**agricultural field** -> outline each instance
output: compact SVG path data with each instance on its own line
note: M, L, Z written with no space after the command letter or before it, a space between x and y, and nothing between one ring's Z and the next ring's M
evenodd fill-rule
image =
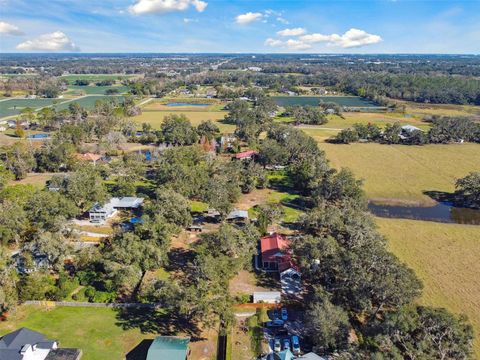
M199 125L202 121L211 120L217 124L221 132L232 132L235 130L235 126L230 124L226 124L222 122L227 112L218 109L223 107L218 105L206 106L188 106L170 107L162 103L153 102L148 104L142 108L142 114L131 119L139 124L146 123L151 124L154 128L158 129L166 116L175 114L177 115L184 114L194 126Z
M390 250L415 271L424 284L423 295L419 302L423 304L446 308L458 314L463 313L468 316L475 329L476 335L474 346L476 357L480 359L480 277L480 263L477 258L480 253L480 226L449 224L409 220L376 218L380 232L387 237Z
M423 192L430 191L440 191L453 192L456 179L466 176L469 172L478 171L480 160L480 144L461 144L416 146L394 145L384 145L375 143L342 145L325 143L320 142L319 145L321 149L325 150L327 157L335 168L347 167L351 169L357 177L364 180L364 188L367 194L368 198L387 203L391 202L432 205L434 201Z
M55 106L56 111L57 110L61 110L68 109L69 105L73 103L77 103L81 106L88 110L93 108L96 102L96 101L100 100L111 99L115 99L119 102L123 100L124 96L118 96L94 95L90 95L88 96L81 97L71 100L65 101Z

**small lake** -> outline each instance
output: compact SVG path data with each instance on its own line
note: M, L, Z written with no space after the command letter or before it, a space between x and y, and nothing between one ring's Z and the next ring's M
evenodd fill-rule
M193 107L191 106L200 107L204 107L209 106L212 104L204 103L195 103L177 102L173 102L175 103L170 103L166 104L166 106L173 107Z
M452 223L476 225L480 225L480 210L455 207L447 203L438 203L437 205L430 207L419 207L388 205L381 205L370 202L368 206L369 211L376 216L390 218L397 218L428 221L447 223Z
M318 106L320 101L327 102L332 102L337 104L341 106L367 108L365 107L373 108L379 105L374 102L364 98L356 96L273 96L272 99L280 106L308 105L313 106Z

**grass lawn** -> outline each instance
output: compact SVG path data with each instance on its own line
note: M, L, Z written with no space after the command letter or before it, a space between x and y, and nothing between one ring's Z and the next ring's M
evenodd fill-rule
M348 167L354 172L357 178L364 179L364 188L369 198L387 202L391 200L416 203L432 204L431 198L422 192L428 191L441 191L452 192L457 178L463 177L472 171L478 171L480 162L480 144L408 146L402 145L362 144L341 145L337 144L319 143L320 148L326 151L327 157L335 168Z
M66 80L71 84L73 84L75 80L86 80L94 82L96 81L107 80L119 80L131 78L132 78L138 75L113 74L71 74L69 75L60 76L62 80Z
M97 94L104 95L108 89L115 89L119 92L117 93L120 94L128 92L129 88L126 86L97 86L93 85L89 86L77 86L71 85L66 92L66 94L74 94L83 93L88 95L93 94Z
M456 313L465 313L469 318L475 329L476 339L474 345L476 357L480 359L480 264L479 260L480 248L480 226L460 225L397 219L391 219L375 218L381 233L388 237L390 250L411 267L422 280L425 286L420 303L440 307L444 307Z
M49 339L57 339L62 347L74 347L81 348L84 354L81 360L103 360L107 359L116 360L124 359L126 353L135 347L145 338L153 338L156 334L143 334L137 329L124 330L117 324L116 311L112 309L98 308L56 308L49 310L40 307L30 306L20 306L16 315L5 322L0 323L0 333L3 334L23 326L27 327L45 334Z
M225 124L221 123L220 120L223 120L227 112L223 111L199 111L197 108L196 111L184 111L186 110L178 111L155 111L143 110L143 113L141 115L133 117L132 120L140 124L145 123L151 124L154 128L158 129L163 121L164 117L168 115L176 114L178 115L183 114L189 119L191 123L195 126L199 125L202 121L211 120L216 123L219 128L221 132L233 133L235 129L235 125Z

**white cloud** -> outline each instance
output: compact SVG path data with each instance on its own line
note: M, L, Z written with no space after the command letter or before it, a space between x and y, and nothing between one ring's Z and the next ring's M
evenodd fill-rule
M289 23L289 21L284 18L280 16L276 18L277 21L283 24L288 25Z
M269 38L266 40L265 41L265 45L271 46L273 47L278 46L282 46L284 44L283 41L277 39Z
M286 45L289 49L298 50L303 50L310 49L312 46L300 40L290 39L288 41L287 39Z
M185 18L183 19L184 23L188 24L189 23L196 23L200 20L192 18L191 18Z
M298 36L302 35L306 33L306 30L303 28L293 28L289 29L285 29L277 32L278 35L283 36Z
M80 51L80 50L64 33L60 31L55 32L41 35L37 38L20 43L16 47L18 50L35 51Z
M192 6L199 12L203 12L209 3L201 0L137 0L137 2L133 5L128 8L129 12L136 15L154 13L165 13L179 11L184 11L188 9Z
M263 14L258 12L254 13L253 12L249 12L244 14L238 15L235 19L236 23L239 24L243 25L248 24L255 21L262 19L264 15Z
M304 35L299 38L302 41L306 43L314 43L327 42L331 46L338 46L343 48L347 48L358 47L378 43L382 41L382 38L378 35L369 34L363 30L352 28L343 34L344 35L332 34L328 35L316 33L312 34Z
M297 39L288 39L286 42L279 39L269 38L265 41L265 45L275 47L282 47L294 50L306 50L312 48L312 44L321 43L327 43L328 46L336 46L344 48L350 48L379 43L383 39L378 35L374 35L358 29L353 28L341 35L335 34L326 35L317 33L301 35L305 33L305 29L301 28L297 28L293 29L285 29L276 33L281 36L299 36Z
M0 21L0 34L5 34L19 36L24 35L24 33L16 26L12 24L10 24L6 22Z

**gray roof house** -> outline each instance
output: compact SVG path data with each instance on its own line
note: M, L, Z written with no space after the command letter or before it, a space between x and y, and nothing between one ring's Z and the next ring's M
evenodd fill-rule
M116 197L109 199L111 200L103 205L97 203L90 209L89 214L90 222L96 222L94 223L102 222L113 215L117 210L122 209L135 209L139 208L142 204L144 200L143 198L131 197Z
M249 218L248 211L244 210L235 209L229 213L226 219L228 221L241 221L246 220Z
M38 332L25 328L21 328L5 335L0 338L0 360L79 360L82 355L81 349L62 349L58 348L58 342L53 340L46 339L44 335Z

